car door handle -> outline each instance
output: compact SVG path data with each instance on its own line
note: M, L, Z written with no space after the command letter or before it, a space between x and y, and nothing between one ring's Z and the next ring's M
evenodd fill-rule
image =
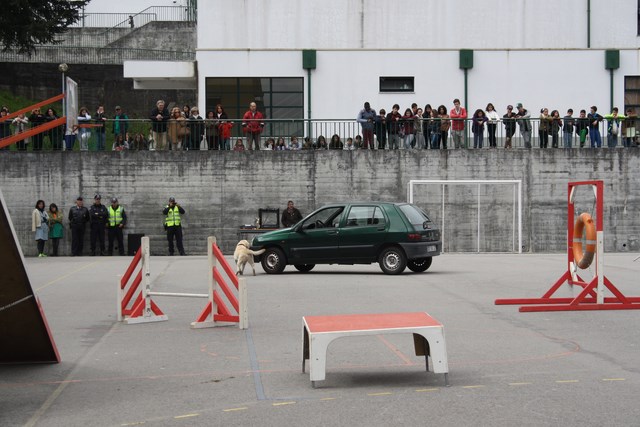
M331 230L326 233L332 235L334 234L338 234L338 231L336 230Z
M381 228L377 228L377 231L385 231L385 227L379 227Z

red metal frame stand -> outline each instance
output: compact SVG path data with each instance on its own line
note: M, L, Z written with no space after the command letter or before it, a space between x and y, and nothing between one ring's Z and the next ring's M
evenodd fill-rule
M519 312L568 311L591 310L615 310L640 309L640 297L627 297L613 285L613 283L603 273L603 211L603 181L568 182L568 209L567 246L568 268L541 298L529 298L499 299L495 300L495 305L525 305L519 308ZM573 198L575 189L580 186L592 186L596 200L596 229L597 233L596 270L594 278L588 283L577 274L577 269L573 253L573 231L575 223L575 212ZM552 297L566 282L570 286L577 285L583 290L574 298ZM611 291L612 297L604 297L604 288Z

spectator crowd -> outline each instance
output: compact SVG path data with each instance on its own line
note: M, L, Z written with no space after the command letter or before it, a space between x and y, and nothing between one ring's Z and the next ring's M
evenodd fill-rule
M470 113L462 106L459 99L454 99L451 108L441 105L434 107L427 103L422 109L415 102L402 112L399 104L394 104L388 113L383 107L377 112L367 101L357 115L355 125L347 128L348 135L341 135L337 132L325 137L320 131L315 139L290 135L265 135L266 118L253 101L241 120L230 119L220 103L202 117L198 108L186 105L169 109L164 100L158 100L144 123L151 125L147 130L132 131L133 123L120 106L116 106L113 116L107 116L103 105L99 105L93 116L85 106L79 109L76 126L71 129L58 126L15 143L17 151L27 151L29 144L34 152L43 150L45 137L49 139L53 151L78 149L85 152L90 149L89 141L93 140L93 149L98 151L153 150L231 150L235 151L256 150L289 151L302 150L417 149L507 148L513 148L515 138L519 136L525 149L536 145L540 148L602 147L605 136L607 148L616 148L619 144L627 148L638 146L638 117L630 107L623 115L616 107L602 117L596 106L580 110L576 116L571 108L563 115L557 110L542 109L535 116L520 103L507 106L503 114L499 114L492 102ZM39 108L33 109L30 115L22 114L7 120L9 109L3 106L0 111L0 139L55 120L60 118L54 108L49 108L43 113ZM107 145L107 128L110 128L113 142ZM241 136L232 143L234 127Z

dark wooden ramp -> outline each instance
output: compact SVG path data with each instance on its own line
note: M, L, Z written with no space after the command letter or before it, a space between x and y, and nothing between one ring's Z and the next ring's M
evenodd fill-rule
M56 363L60 361L59 355L42 309L33 291L24 263L23 255L14 230L2 192L0 191L0 341L0 363Z

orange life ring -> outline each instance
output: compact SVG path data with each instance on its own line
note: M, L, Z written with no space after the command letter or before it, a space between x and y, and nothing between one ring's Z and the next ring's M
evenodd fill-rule
M592 263L596 251L597 235L595 224L590 214L586 213L582 213L577 219L574 226L573 237L573 256L576 263L579 268L584 269L588 268ZM586 239L583 245L583 233L586 229Z

